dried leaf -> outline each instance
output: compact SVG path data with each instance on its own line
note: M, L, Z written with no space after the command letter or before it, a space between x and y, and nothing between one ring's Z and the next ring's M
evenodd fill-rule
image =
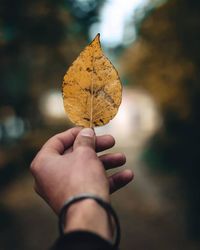
M117 113L121 101L122 87L117 71L103 53L100 44L100 35L98 34L92 42L91 44L86 47L68 70L64 77L62 88L63 97L65 110L70 120L78 126L89 127L100 126L109 122Z

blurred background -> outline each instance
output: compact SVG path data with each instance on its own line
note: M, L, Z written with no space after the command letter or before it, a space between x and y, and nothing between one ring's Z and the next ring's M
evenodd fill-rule
M33 191L33 181L29 171L30 162L43 143L54 134L72 127L64 112L61 95L61 86L63 77L67 69L85 46L100 32L103 49L119 71L123 84L123 102L117 115L108 125L96 129L97 134L110 133L115 136L117 143L113 151L125 152L127 159L127 166L133 169L136 179L127 187L113 195L113 204L120 218L122 229L121 249L160 250L178 249L185 250L200 249L200 150L199 146L200 134L200 45L200 2L196 0L79 0L0 0L0 7L0 250L24 250L47 249L58 235L57 218L44 202Z

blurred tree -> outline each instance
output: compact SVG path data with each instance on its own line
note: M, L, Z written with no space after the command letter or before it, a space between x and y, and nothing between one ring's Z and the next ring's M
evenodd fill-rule
M196 239L200 239L200 216L199 212L200 208L200 149L199 151L200 128L200 74L199 70L200 66L200 5L199 1L191 0L177 0L175 1L170 1L148 15L144 21L140 24L139 31L140 36L137 42L131 48L127 50L123 57L124 71L129 77L129 81L133 84L137 85L149 91L153 96L158 104L163 115L164 123L163 129L157 134L152 142L152 146L157 155L162 155L162 161L171 166L182 176L185 189L184 190L188 203L188 223L191 236Z
M59 0L55 1L51 0L0 0L0 7L0 96L0 154L1 158L0 163L0 185L4 186L10 181L19 173L28 166L35 150L39 148L42 142L61 127L46 124L39 108L40 100L48 90L54 89L61 90L62 79L66 70L87 43L89 25L95 20L98 9L104 1L99 1L89 0L85 1L75 0ZM23 130L27 125L32 132L24 137ZM66 121L65 129L68 126ZM8 136L12 134L12 138Z

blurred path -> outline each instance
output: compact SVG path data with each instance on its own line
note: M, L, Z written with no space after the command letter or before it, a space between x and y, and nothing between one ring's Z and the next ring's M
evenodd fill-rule
M132 92L131 98L123 97L124 103L117 119L112 121L110 127L104 128L106 130L97 129L97 133L109 133L113 134L117 141L113 151L121 151L125 153L127 157L127 166L132 168L135 174L135 178L133 182L125 188L112 196L113 204L120 218L122 230L122 235L121 250L131 250L135 249L144 250L195 250L200 249L200 243L190 241L187 236L184 213L185 209L185 204L181 190L180 180L175 176L153 172L140 161L140 155L147 140L157 126L159 120L153 108L153 104L147 96L143 95L143 99L139 98L139 92ZM33 192L33 180L28 172L19 178L0 193L0 250L26 250L47 249L58 236L57 223L57 218L44 202ZM125 95L129 95L125 90Z

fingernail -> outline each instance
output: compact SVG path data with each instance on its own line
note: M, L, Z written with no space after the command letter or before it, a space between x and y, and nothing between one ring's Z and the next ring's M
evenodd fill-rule
M81 130L80 133L82 136L93 137L94 135L94 130L90 128L85 128Z

